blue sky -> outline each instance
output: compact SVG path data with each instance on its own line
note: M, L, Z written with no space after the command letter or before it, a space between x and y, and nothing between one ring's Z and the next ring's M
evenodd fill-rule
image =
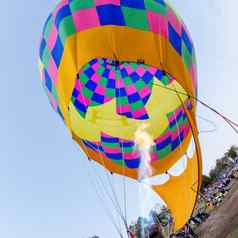
M0 186L1 190L0 201L0 236L7 238L43 238L54 237L63 238L67 237L76 238L97 234L104 238L118 237L100 204L97 198L90 180L88 164L80 150L70 137L62 122L52 110L43 91L40 83L37 63L39 39L43 24L48 14L55 5L55 1L51 0L31 1L27 0L15 1L3 1L1 5L2 9L0 17L1 25L0 50L1 54L0 61L1 68L0 73L2 90L0 96L1 101L0 132ZM199 97L233 119L238 119L237 98L237 92L238 84L237 77L238 47L236 42L238 34L236 30L237 18L236 10L238 5L236 0L202 0L198 1L184 0L171 0L177 11L183 18L191 32L196 47L198 62L199 90ZM215 162L230 145L237 143L237 137L229 127L212 113L199 106L198 114L215 122L218 130L212 134L201 134L200 137L203 154L204 172L208 172ZM128 195L128 215L131 219L136 216L138 209L138 186L129 180ZM115 178L115 186L121 201L122 190L121 179ZM207 129L211 126L199 120L200 130ZM98 169L98 173L104 175L102 171Z

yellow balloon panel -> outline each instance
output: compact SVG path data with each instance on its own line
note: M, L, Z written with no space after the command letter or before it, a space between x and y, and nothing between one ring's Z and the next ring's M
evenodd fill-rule
M82 139L94 141L100 141L101 132L104 132L114 137L123 138L127 140L135 140L135 133L141 125L146 123L149 125L148 132L154 139L158 138L168 127L169 123L167 115L170 112L174 112L177 108L181 107L181 102L176 93L177 92L172 92L168 89L175 89L181 92L185 93L181 86L174 80L166 89L164 86L159 80L154 79L154 86L153 84L151 95L145 107L149 115L148 120L138 120L126 117L117 113L116 106L117 108L116 100L114 99L104 104L90 107L88 110L85 118L81 117L72 102L69 105L70 110L69 110L71 129L76 135ZM188 97L184 96L183 95L182 99L184 103Z
M188 159L187 167L183 174L177 177L171 176L168 182L162 185L153 186L154 191L158 193L160 197L164 200L171 212L173 216L174 220L174 230L176 231L183 227L187 222L187 221L191 216L195 207L197 199L197 194L199 190L199 159L195 153L193 157Z

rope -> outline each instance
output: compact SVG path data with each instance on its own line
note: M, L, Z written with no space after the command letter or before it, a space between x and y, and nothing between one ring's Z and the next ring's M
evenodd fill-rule
M182 140L180 136L180 129L176 116L174 116L175 122L176 122L176 126L178 129L178 134L180 145L179 144L179 149L182 155L181 144L182 146ZM187 161L187 166L185 160L184 162L184 171L185 173L188 167L188 164L189 162L187 158L186 157ZM184 103L182 103L180 96L177 92L176 94L178 99L182 104L184 107ZM187 194L187 201L188 199L191 205L191 196L190 198L189 194ZM186 186L186 182L184 180L183 185ZM187 213L189 212L187 211L189 211L187 207L185 208ZM175 90L177 91L176 87Z
M124 197L123 195L124 203L124 214L125 212L124 220L124 224L127 232L128 234L129 226L128 228L127 217L127 210L126 195L127 197L126 190L126 183L125 172L125 168L126 164L125 163L124 152L123 143L121 144L122 152L122 156L123 162L124 162L122 166L123 182L123 193ZM117 66L116 64L115 68L116 72L117 70L119 71L120 74L120 67L119 70L118 69L118 64ZM120 97L120 87L119 89L119 99ZM128 236L129 238L129 235Z
M176 93L179 99L183 105L183 107L185 106L184 103L183 103L178 91L176 89ZM192 185L191 190L194 191L194 188L193 188L196 183L199 183L199 179ZM188 160L188 157L187 150L185 154L187 157L187 167L189 162ZM199 191L196 191L196 201L198 198ZM191 214L192 215L196 207L196 203L195 202L193 210ZM194 139L194 134L192 129L192 135L193 141ZM198 167L198 174L200 173L199 170L199 164ZM197 146L196 148L196 154L197 152ZM192 128L192 126L190 127ZM185 111L185 108L184 109Z
M105 203L105 199L103 199L103 195L99 192L100 183L98 183L97 179L94 178L96 177L93 177L91 172L89 171L92 170L93 169L89 166L86 167L90 167L90 170L88 168L87 170L89 177L90 182L94 188L94 190L96 194L96 195L99 199L100 200L103 207L106 215L107 215L109 219L112 223L114 227L118 233L120 237L123 237L118 226L115 221L113 214L111 213L109 208L107 207Z
M110 174L106 173L107 181L109 185L109 186L111 189L113 196L115 200L114 202L113 198L111 199L113 203L116 210L123 221L125 224L125 218L124 218L122 210L118 200L117 197L114 187L109 177L109 175ZM99 155L100 160L101 160L104 167L105 169L106 167L104 160L101 156L98 145L97 147L97 151Z
M111 201L113 206L114 206L114 208L120 217L120 215L121 215L119 210L118 209L117 204L115 204L115 201L114 201L112 196L110 192L110 190L109 192L107 188L106 190L106 186L103 181L103 180L94 167L93 168L95 173L101 184L102 189L103 188L102 192L103 190Z
M114 188L112 185L110 180L109 177L108 173L106 173L108 182L111 189L116 202L116 204L115 204L113 199L111 198L110 193L109 191L108 194L108 195L116 211L121 218L124 222L125 224L125 222L122 211L121 212L121 208L118 201L115 193ZM101 156L100 151L98 145L97 146L97 152L99 155L99 157L104 167L105 169L106 167L105 163L102 157ZM106 187L107 186L104 186L102 181L101 180L102 184L102 185L105 191L107 192ZM84 104L86 105L85 99L83 97Z
M212 133L216 131L217 131L217 127L215 123L212 121L205 118L201 116L197 115L198 118L202 120L211 124L214 128L213 129L205 130L200 130L199 133Z
M175 89L174 89L164 86L154 83L154 85L168 90L176 93L181 95L188 96L186 97L191 98L198 102L205 107L212 111L220 117L225 121L226 121L229 126L238 134L238 123L235 122L230 119L223 114L218 111L214 108L210 106L198 98L194 96L190 95L187 93L179 91Z

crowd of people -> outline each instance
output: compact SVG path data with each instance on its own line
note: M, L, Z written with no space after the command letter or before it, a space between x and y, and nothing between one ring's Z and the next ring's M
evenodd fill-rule
M173 220L171 215L168 209L164 207L161 210L157 209L153 209L150 213L149 218L145 218L139 217L137 222L132 223L129 229L128 234L130 238L161 238L165 237L176 238L194 238L198 237L194 231L197 227L203 223L208 218L211 211L217 207L221 205L225 198L231 188L233 180L238 178L238 160L237 160L229 166L212 182L202 189L197 204L194 214L189 220L187 224L180 230L174 234L171 234L173 229Z

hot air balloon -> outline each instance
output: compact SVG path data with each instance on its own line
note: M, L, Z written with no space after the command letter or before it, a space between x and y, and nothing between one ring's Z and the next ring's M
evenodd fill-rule
M40 65L41 79L46 93L53 108L61 117L73 138L80 146L90 160L93 160L110 172L150 184L152 189L164 200L174 216L174 230L180 229L187 221L193 212L201 183L202 161L195 115L196 111L197 79L196 72L196 63L194 46L189 33L182 20L165 0L62 0L48 18L45 24L40 45ZM182 159L186 160L186 169L180 174L173 173L172 168ZM162 183L157 183L156 177L167 176L167 180ZM190 146L194 144L194 150L190 151Z

